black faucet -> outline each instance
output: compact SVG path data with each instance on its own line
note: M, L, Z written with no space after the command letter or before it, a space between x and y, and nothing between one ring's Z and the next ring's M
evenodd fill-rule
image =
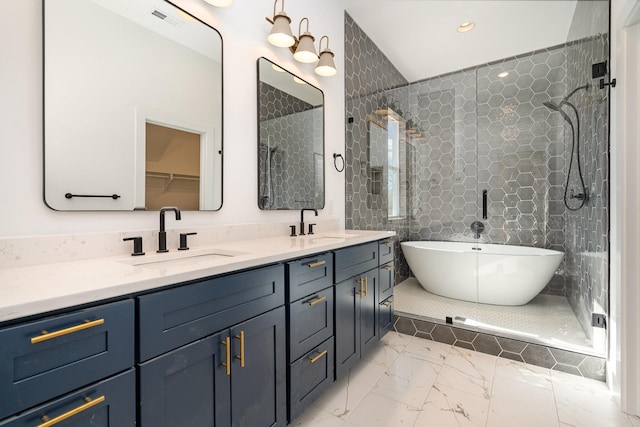
M318 216L318 213L316 209L312 209L304 208L306 209L301 209L300 216L300 230L299 235L305 235L304 220L304 212L307 211L313 211L315 214L315 216Z
M181 220L181 215L180 210L176 207L162 207L160 210L160 218L159 241L159 249L156 251L159 253L164 253L169 251L166 248L166 241L165 220L165 211L173 211L175 214L176 220Z

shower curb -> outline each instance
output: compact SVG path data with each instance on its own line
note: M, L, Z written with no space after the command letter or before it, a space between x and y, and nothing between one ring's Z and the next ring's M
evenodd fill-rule
M408 317L395 315L393 328L396 332L447 344L487 354L588 378L606 382L606 359L538 344L534 344L490 334Z

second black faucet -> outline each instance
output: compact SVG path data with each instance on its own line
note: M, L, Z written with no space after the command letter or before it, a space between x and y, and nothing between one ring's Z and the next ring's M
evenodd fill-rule
M318 217L318 213L316 209L312 209L304 208L306 209L301 209L300 216L300 230L299 235L305 235L304 213L306 211L313 211L316 217L317 215ZM313 234L312 230L311 229L309 234Z

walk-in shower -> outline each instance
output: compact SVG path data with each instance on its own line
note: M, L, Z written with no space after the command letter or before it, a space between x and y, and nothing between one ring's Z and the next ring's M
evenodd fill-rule
M604 356L607 346L606 329L592 319L606 318L608 307L609 187L608 88L600 89L591 77L591 65L609 60L608 2L578 1L573 21L564 42L479 64L474 64L443 74L409 81L349 14L345 15L346 162L346 228L396 231L399 242L424 241L461 242L470 247L466 294L478 296L482 264L478 248L485 244L537 248L565 253L562 261L540 293L522 307L485 304L472 297L465 301L428 292L419 283L397 245L395 308L400 323L416 334L475 349L474 340L484 334L512 339L510 350L495 344L498 352L505 351L516 360L528 360L518 342L535 343L541 355L543 347L558 348L583 354ZM444 280L459 273L453 261L442 261ZM446 37L434 34L434 38L446 43ZM471 225L482 221L482 226L471 229ZM456 327L466 332L457 336Z

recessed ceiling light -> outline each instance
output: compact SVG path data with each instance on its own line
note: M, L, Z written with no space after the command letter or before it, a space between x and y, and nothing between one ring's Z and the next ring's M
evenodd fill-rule
M498 74L498 76L499 78L503 78L509 75L510 73L508 71L504 71Z
M475 27L475 23L473 22L465 22L457 27L457 31L461 33L467 32L471 30Z

